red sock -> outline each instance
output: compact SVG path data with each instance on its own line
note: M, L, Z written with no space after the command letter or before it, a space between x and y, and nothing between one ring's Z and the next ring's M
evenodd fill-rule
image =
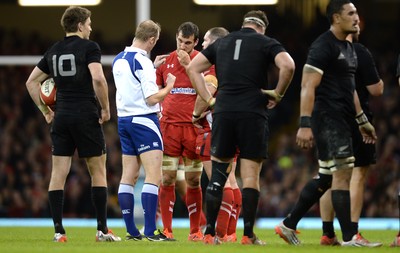
M159 196L159 203L161 215L162 220L164 229L166 229L170 232L172 232L172 224L173 210L176 199L175 190L175 185L169 186L160 185Z
M234 190L233 188L234 202L232 210L229 222L227 234L230 235L236 232L237 221L240 215L242 204L242 196L241 192L239 188L235 188Z
M216 232L217 235L222 238L223 237L227 234L228 226L230 219L231 214L234 201L234 196L232 188L228 187L224 188L222 201L221 204L217 219Z
M202 209L202 192L200 187L196 188L191 188L187 187L186 202L190 221L190 233L195 233L199 231L200 229L200 220Z
M201 210L200 223L200 227L205 226L206 226L207 222L205 214L203 210ZM187 193L183 196L182 195L182 200L185 204L187 208L186 198L187 194Z

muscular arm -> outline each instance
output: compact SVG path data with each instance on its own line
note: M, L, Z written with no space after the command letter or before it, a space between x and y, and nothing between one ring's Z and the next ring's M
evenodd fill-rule
M301 89L300 115L301 116L311 116L314 107L315 97L315 91L316 89L319 85L321 81L322 77L322 73L315 68L309 65L305 65L303 69Z
M186 69L186 71L190 79L193 86L200 97L205 101L209 102L212 98L212 96L207 88L205 81L205 80L202 73L211 67L211 64L205 56L201 53L198 53L194 58L189 64Z
M373 96L381 96L383 94L384 88L384 83L380 78L379 82L371 85L366 86L367 89L369 93Z
M286 52L280 52L275 58L275 64L279 69L279 79L275 91L279 94L283 96L285 93L287 89L290 84L294 74L295 68L295 64L291 56Z
M152 95L147 98L146 99L146 103L151 106L156 104L162 101L168 94L174 86L176 78L175 76L170 73L169 72L166 81L166 85L164 88L160 88L160 89L157 93Z
M103 69L101 63L95 62L93 62L88 65L92 78L94 90L100 104L101 108L101 116L100 123L102 123L109 120L110 118L109 100L108 95L108 87L107 82L104 75Z
M54 112L47 106L42 103L40 99L40 86L43 81L49 76L37 67L36 66L30 75L26 83L27 90L31 97L34 102L44 116L47 123L51 123L54 117Z

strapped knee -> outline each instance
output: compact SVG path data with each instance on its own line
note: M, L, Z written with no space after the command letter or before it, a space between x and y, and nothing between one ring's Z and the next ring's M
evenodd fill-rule
M168 156L167 155L163 155L162 169L165 170L176 171L178 167L179 159L180 158Z
M353 156L345 158L335 158L336 167L338 170L341 169L349 169L354 167L355 157Z

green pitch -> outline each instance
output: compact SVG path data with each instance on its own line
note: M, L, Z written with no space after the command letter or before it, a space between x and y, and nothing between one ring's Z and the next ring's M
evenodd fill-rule
M302 230L299 237L302 242L302 246L294 246L288 245L274 233L271 229L265 230L255 229L257 236L266 241L268 245L264 246L242 245L239 243L226 243L222 245L205 245L200 242L196 243L187 241L188 229L174 229L174 235L178 241L174 242L124 241L120 242L108 243L104 242L100 243L95 242L95 229L83 227L66 227L68 239L68 243L56 243L52 242L53 228L44 227L0 227L0 246L1 252L8 253L16 252L33 253L70 253L74 252L93 253L184 253L215 253L219 252L236 253L266 252L279 253L291 252L296 253L320 253L325 252L340 253L369 251L374 253L385 252L399 252L400 248L390 248L389 245L395 237L397 231L369 230L364 231L363 236L372 241L379 241L385 244L380 248L371 249L363 248L324 247L319 245L319 239L321 234L321 230ZM125 231L123 228L114 228L114 233L124 239ZM238 230L238 238L240 241L242 231Z

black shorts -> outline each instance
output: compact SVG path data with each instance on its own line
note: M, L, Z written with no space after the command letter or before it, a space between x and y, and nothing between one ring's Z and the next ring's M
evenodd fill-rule
M354 127L353 134L354 132L353 138L353 142L355 162L355 167L362 167L372 165L376 163L376 149L375 144L367 144L363 142L362 136L359 130L357 123L356 123L352 126Z
M353 124L354 118L346 118L341 115L337 113L332 113L324 111L318 111L313 113L312 118L312 129L316 143L317 148L318 152L318 159L322 161L327 161L332 160L335 158L347 158L353 156L353 143L352 138L354 129Z
M98 115L94 113L90 114L89 113L82 115L73 115L60 113L56 113L53 124L51 128L51 137L53 146L52 149L53 155L60 156L72 156L77 148L79 157L83 158L99 156L106 153L106 149L103 131L99 121Z
M241 158L250 159L263 159L267 158L268 141L269 133L268 122L266 118L254 113L237 113L239 112L229 113L226 112L222 113L213 114L212 134L210 154L219 158L230 158L235 157L239 148L240 156Z

